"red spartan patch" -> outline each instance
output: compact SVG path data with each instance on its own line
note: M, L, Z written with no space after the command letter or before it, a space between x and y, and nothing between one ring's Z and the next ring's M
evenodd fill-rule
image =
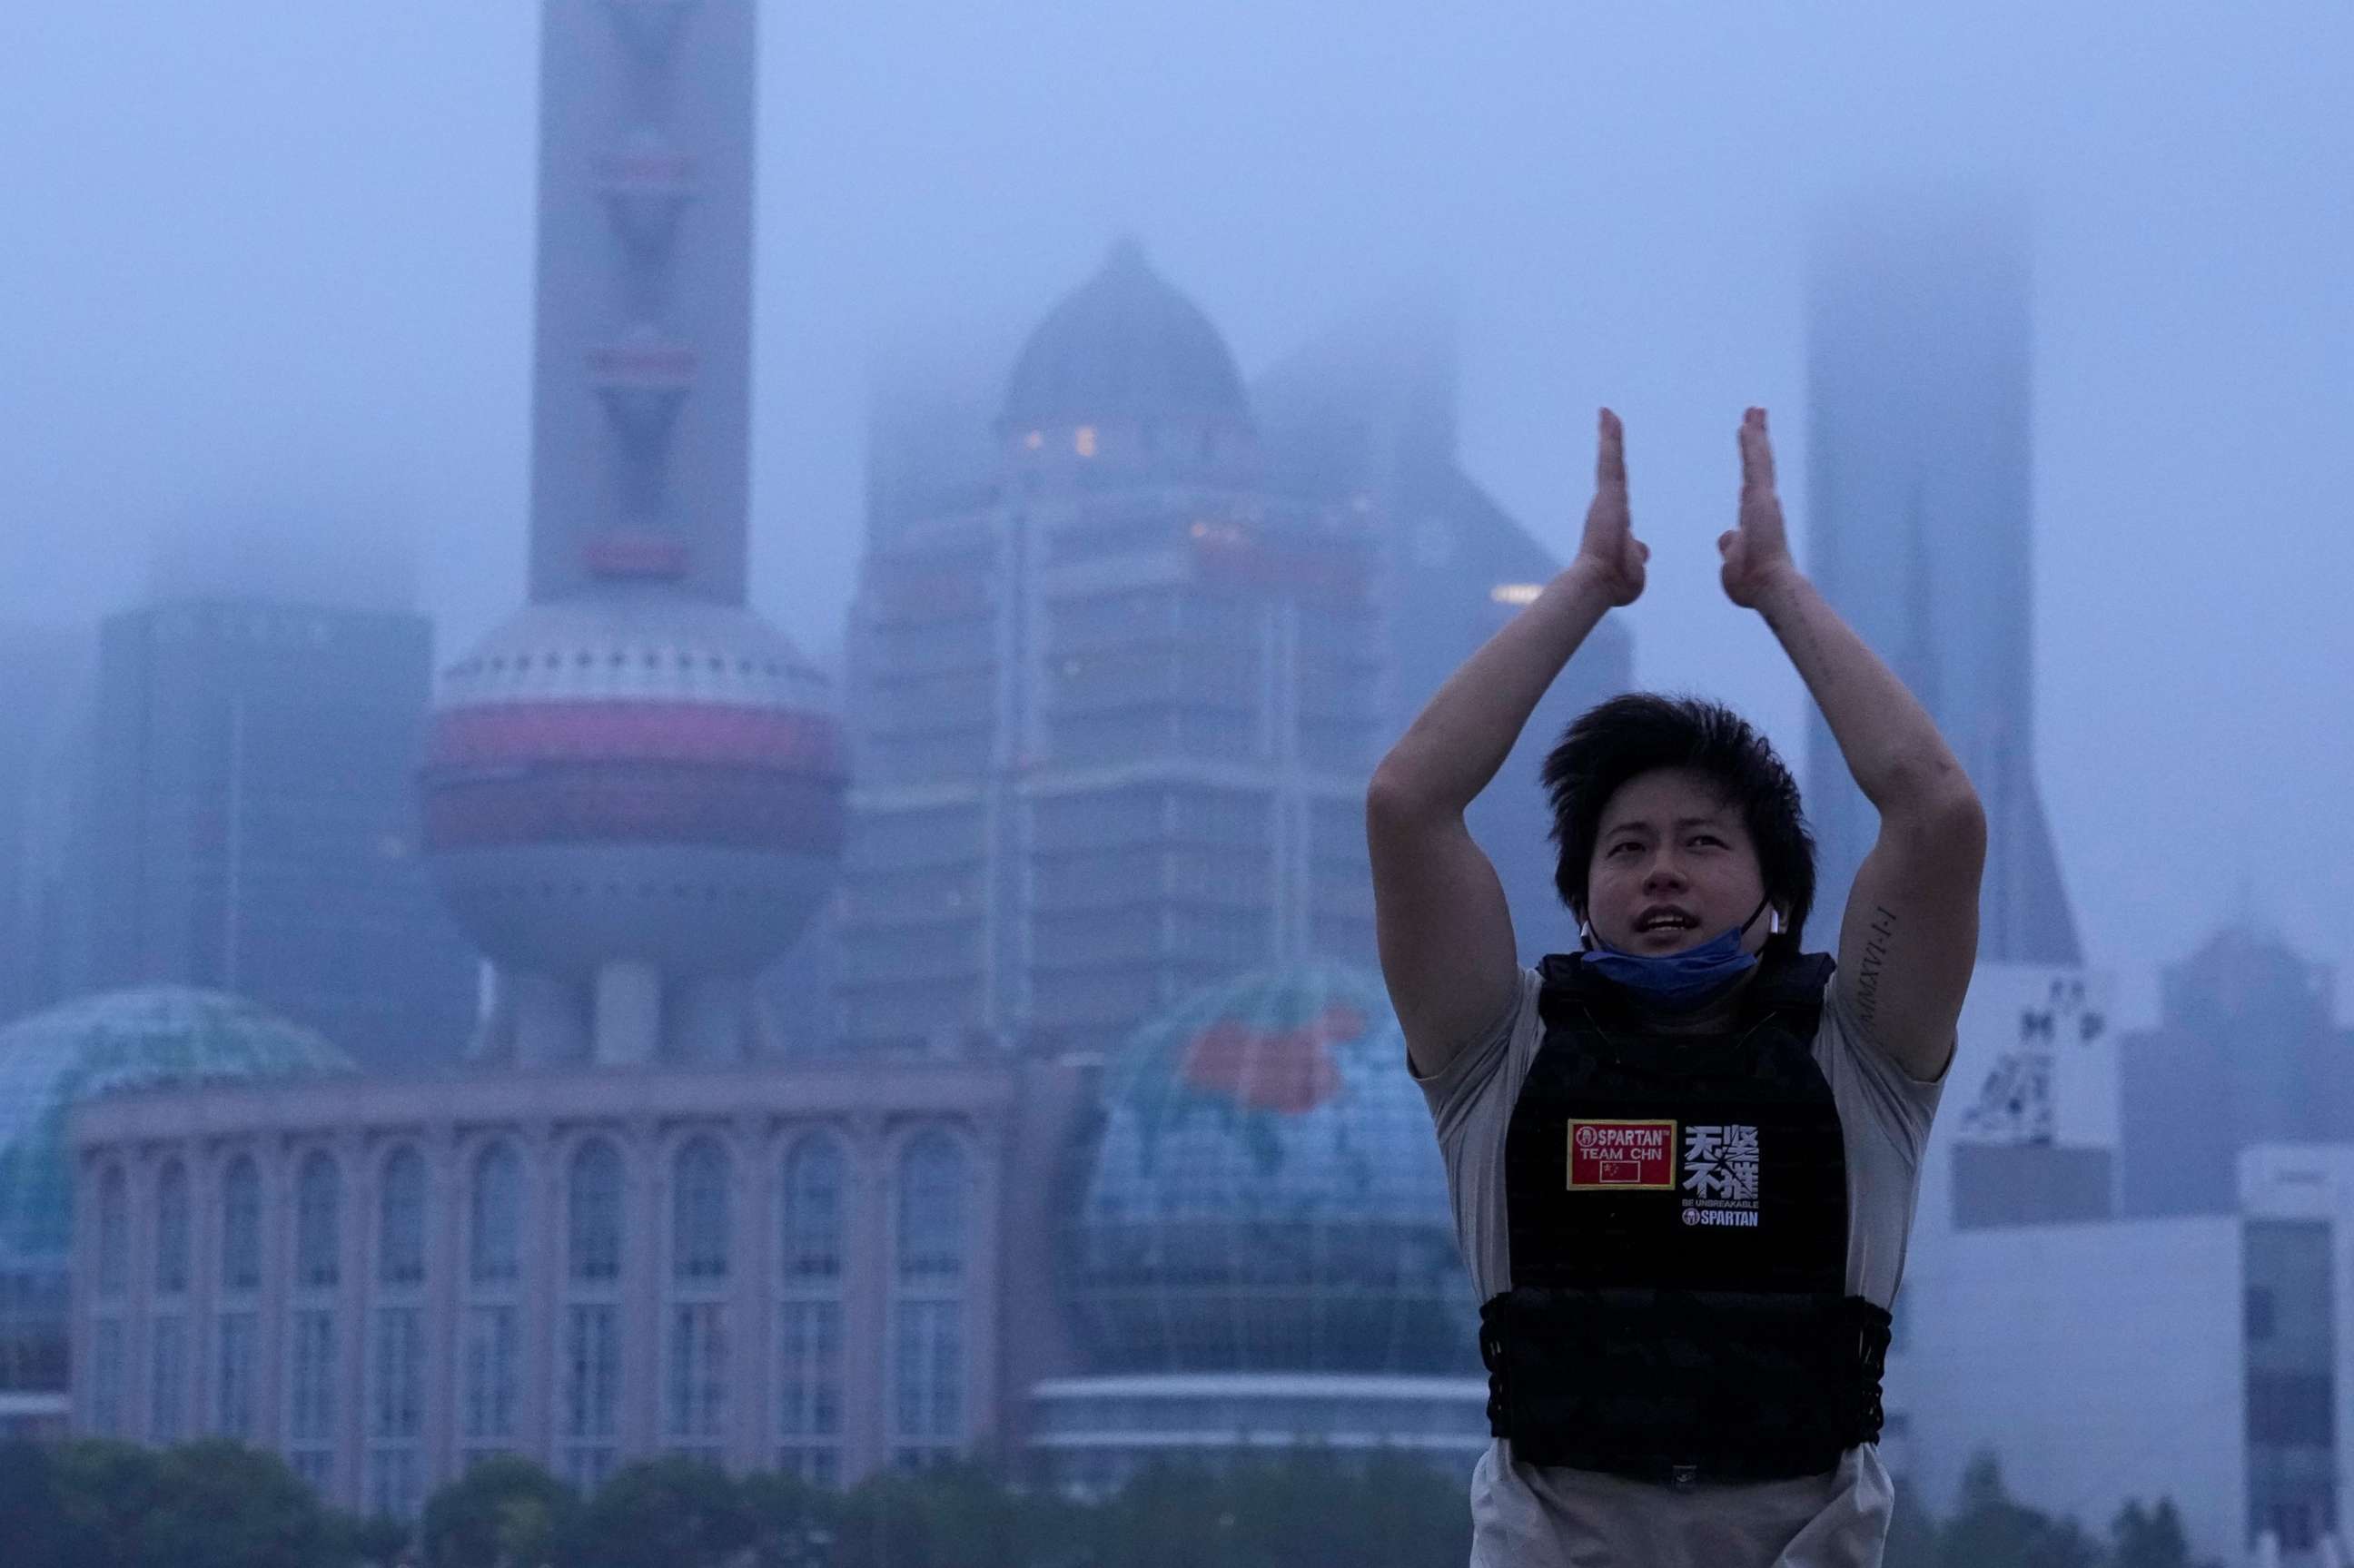
M1674 1189L1676 1122L1670 1120L1598 1120L1571 1119L1568 1124L1568 1190Z

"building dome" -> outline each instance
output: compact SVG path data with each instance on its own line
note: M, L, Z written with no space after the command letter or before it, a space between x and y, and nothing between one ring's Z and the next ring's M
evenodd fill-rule
M1085 1158L1065 1262L1066 1292L1092 1372L1317 1372L1433 1373L1477 1371L1476 1304L1455 1243L1444 1171L1425 1104L1406 1071L1404 1038L1379 979L1352 968L1319 962L1259 971L1198 993L1132 1036L1108 1068L1097 1128Z
M1249 425L1247 400L1234 359L1214 326L1196 306L1152 270L1134 240L1121 240L1095 276L1058 302L1024 344L1010 377L1003 415L1005 429L1022 430L1127 421L1144 423L1194 418Z
M789 947L822 903L842 850L844 782L839 729L827 681L782 635L748 609L663 593L527 606L443 673L423 782L427 843L443 895L468 931L493 959L561 973L580 973L613 959L642 959L684 972L750 972Z
M0 1273L64 1266L71 1234L70 1158L66 1143L67 1118L75 1103L122 1089L189 1086L352 1071L352 1059L323 1038L233 996L186 988L160 987L100 993L0 1028Z

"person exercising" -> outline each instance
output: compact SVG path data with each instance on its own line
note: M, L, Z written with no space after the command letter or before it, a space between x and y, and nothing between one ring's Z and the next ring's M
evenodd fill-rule
M1479 1296L1492 1436L1471 1482L1473 1568L1851 1568L1881 1562L1893 1507L1893 1483L1878 1455L1882 1373L1925 1149L1976 957L1987 824L1978 795L1926 712L1797 568L1787 546L1764 409L1748 409L1738 434L1742 475L1737 526L1718 539L1726 597L1764 617L1819 705L1880 826L1849 895L1834 958L1799 949L1814 894L1814 852L1794 779L1762 736L1722 704L1636 692L1579 715L1545 759L1559 895L1579 923L1582 950L1521 968L1504 896L1462 813L1501 766L1542 694L1606 610L1638 599L1649 552L1631 533L1620 420L1601 410L1595 494L1575 559L1447 680L1376 768L1366 796L1380 960L1446 1163L1458 1242Z

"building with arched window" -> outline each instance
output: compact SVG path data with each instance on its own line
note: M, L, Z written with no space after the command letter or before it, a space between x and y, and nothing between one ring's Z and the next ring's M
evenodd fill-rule
M76 1217L68 1119L83 1100L133 1087L236 1082L348 1072L351 1060L324 1040L234 997L176 987L153 987L91 996L0 1028L0 1436L37 1435L62 1428L68 1413L69 1255ZM131 1383L125 1304L137 1293L153 1302L147 1380L165 1392L144 1425L165 1436L216 1429L199 1410L172 1396L202 1348L187 1308L195 1285L194 1237L220 1192L200 1192L186 1160L164 1160L153 1170L153 1187L136 1191L120 1175L82 1189L94 1223L91 1319L82 1357L92 1420L111 1428L126 1421ZM259 1277L259 1233L241 1220L234 1277Z
M76 1227L77 1428L153 1444L220 1434L279 1452L330 1501L410 1518L431 1490L493 1453L520 1453L587 1489L623 1464L665 1452L695 1456L739 1471L779 1468L839 1486L884 1465L920 1466L1022 1440L1025 1389L1072 1366L1052 1294L1053 1172L1080 1097L1078 1070L1034 1064L841 1060L365 1080L119 1095L82 1108L74 1126L77 1185L94 1196Z

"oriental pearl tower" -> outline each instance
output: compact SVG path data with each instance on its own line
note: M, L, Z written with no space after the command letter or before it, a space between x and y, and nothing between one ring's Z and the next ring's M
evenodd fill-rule
M422 789L429 854L443 895L493 965L474 1054L525 1065L736 1060L762 1045L752 980L807 927L835 875L844 827L839 728L827 683L780 633L746 607L755 0L544 0L542 15L529 603L442 673Z

